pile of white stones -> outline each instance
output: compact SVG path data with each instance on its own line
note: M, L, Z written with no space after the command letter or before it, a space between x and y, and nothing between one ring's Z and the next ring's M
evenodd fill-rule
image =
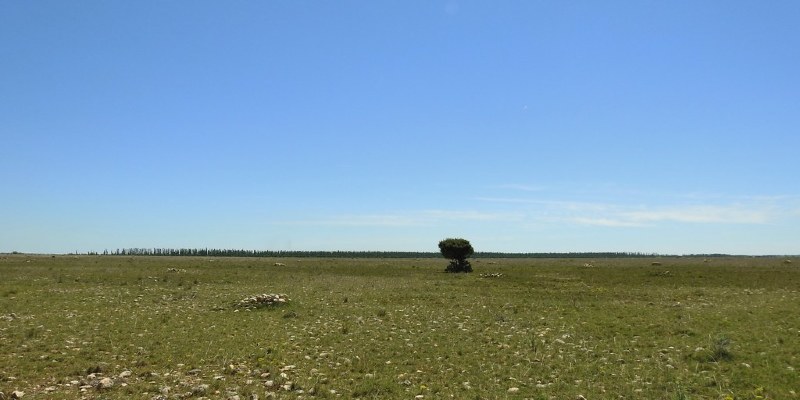
M501 273L483 273L479 275L482 278L498 278L503 276L503 274Z
M9 314L0 316L0 319L8 321L12 321L18 319L18 317L15 313L11 313ZM1 397L0 399L2 399Z
M235 303L234 308L243 309L247 310L265 307L269 307L281 305L287 303L289 300L288 296L284 294L261 294L259 295L249 296Z

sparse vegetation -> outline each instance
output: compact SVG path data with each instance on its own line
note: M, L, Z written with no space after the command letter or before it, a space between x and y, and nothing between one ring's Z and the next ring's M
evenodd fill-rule
M588 269L582 259L478 259L473 262L487 277L443 274L437 259L283 259L180 257L41 257L16 255L0 261L0 393L25 392L25 399L145 399L257 397L324 399L343 398L386 399L430 398L633 399L795 399L800 342L800 270L778 258L720 258L705 264L701 258L661 258L662 266L651 266L652 259L596 259ZM290 300L278 307L240 308L231 306L255 293L285 293ZM284 262L292 268L274 268L274 262Z

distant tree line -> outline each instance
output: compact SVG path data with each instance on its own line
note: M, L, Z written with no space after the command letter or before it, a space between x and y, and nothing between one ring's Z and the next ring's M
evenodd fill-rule
M179 249L161 248L124 248L111 252L107 250L102 253L106 255L137 256L197 256L220 257L267 257L344 258L415 258L426 257L433 258L440 253L414 252L361 251L287 251L232 249L215 249L211 248L195 249L183 248Z
M314 251L262 250L196 248L182 248L178 249L166 248L124 248L113 251L105 250L102 255L129 256L195 256L218 257L264 257L319 258L441 258L441 252L377 251ZM631 252L578 252L560 253L556 252L518 253L496 252L475 252L471 258L635 258L666 257L671 255L653 253ZM728 255L722 254L696 254L690 256L703 257L722 257ZM87 254L98 255L96 251Z

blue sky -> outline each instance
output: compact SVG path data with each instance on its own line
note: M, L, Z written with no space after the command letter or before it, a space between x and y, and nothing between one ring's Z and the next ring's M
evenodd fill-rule
M631 251L667 253L800 254L800 73L800 1L502 1L254 1L224 2L21 1L0 3L0 250L55 253L137 247L204 247L285 250L386 250L437 251L437 241L447 237L467 237L478 251L538 252Z

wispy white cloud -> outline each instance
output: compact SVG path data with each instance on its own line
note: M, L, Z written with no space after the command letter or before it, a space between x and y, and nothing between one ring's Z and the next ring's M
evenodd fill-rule
M537 205L552 208L570 210L606 210L614 207L613 205L597 202L587 202L563 200L544 200L525 198L491 197L477 197L475 200L486 202L500 203L521 204Z
M707 196L695 194L684 196L655 196L648 198L638 197L635 204L631 203L626 196L618 196L617 201L609 200L601 202L543 199L524 197L477 197L477 201L505 204L505 208L516 208L523 209L533 217L546 215L546 220L550 222L564 222L582 225L630 228L652 226L662 223L711 224L766 224L788 218L797 218L800 207L800 197L787 195L773 196L725 196L719 195Z
M691 223L726 223L749 224L765 224L771 219L771 212L769 208L763 208L759 206L754 207L719 205L706 205L698 206L692 205L680 207L680 206L665 208L634 211L626 211L619 214L623 218L632 222L644 223L662 221L669 221Z
M738 205L685 205L663 206L638 206L634 208L625 205L611 206L604 208L584 209L577 213L572 210L573 215L564 218L577 224L614 227L636 227L653 226L662 222L670 222L694 224L766 224L778 218L779 213L772 206L755 204L750 206Z
M657 226L664 223L761 225L787 219L797 219L800 215L800 202L795 198L779 199L774 196L764 196L760 198L752 197L749 201L731 202L720 201L729 199L708 199L704 202L696 199L689 203L675 199L669 205L661 198L657 204L614 202L601 202L543 199L519 197L479 197L474 199L485 204L469 209L432 209L412 210L382 213L355 213L315 217L282 222L284 224L320 226L385 227L425 227L464 222L494 224L519 224L525 226L564 224L619 228L637 228Z
M603 218L579 217L575 217L568 220L571 222L582 225L600 226L607 227L640 227L645 225L640 223L625 220L621 219Z

